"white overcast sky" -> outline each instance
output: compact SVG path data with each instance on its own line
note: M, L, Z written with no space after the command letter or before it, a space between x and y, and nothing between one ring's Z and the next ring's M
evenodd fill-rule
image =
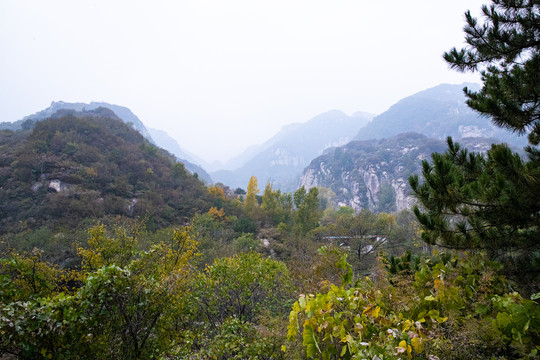
M208 160L225 160L239 153L249 145L264 142L286 124L306 121L320 113L333 109L339 109L349 114L358 111L380 114L401 98L441 83L461 83L465 81L479 81L477 75L458 73L449 69L441 57L444 51L463 44L464 13L468 8L476 15L484 1L474 0L326 0L238 0L114 1L0 0L0 121L14 121L47 107L53 101L83 102L103 101L128 107L149 127L165 130L184 148Z

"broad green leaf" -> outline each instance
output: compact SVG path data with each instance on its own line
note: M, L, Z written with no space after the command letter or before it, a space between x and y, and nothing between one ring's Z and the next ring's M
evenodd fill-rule
M343 357L345 354L347 350L347 345L344 345L342 348L340 355L340 357Z

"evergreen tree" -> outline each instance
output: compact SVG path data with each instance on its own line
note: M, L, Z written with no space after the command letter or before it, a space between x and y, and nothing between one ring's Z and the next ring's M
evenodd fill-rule
M529 160L525 161L505 145L493 145L486 155L468 152L448 138L448 151L443 154L433 153L431 163L423 160L423 184L419 183L418 176L410 177L409 182L422 207L415 206L414 211L424 229L422 236L426 242L451 248L488 250L491 256L514 254L522 257L531 256L539 257L540 233L540 152L536 146L540 140L540 124L539 120L540 100L540 5L538 0L493 0L491 6L482 6L485 22L481 24L467 12L465 30L468 47L459 51L454 48L443 56L452 67L462 71L478 71L482 74L483 88L477 93L465 89L470 107L487 116L491 116L495 124L520 134L528 133L530 145L527 149Z
M424 181L421 185L417 176L412 176L409 181L414 192L423 207L422 211L416 206L413 210L425 230L422 234L423 240L430 244L465 250L470 249L486 249L493 256L513 250L538 250L540 235L540 175L538 161L524 162L518 154L514 153L504 144L493 145L486 157L477 153L470 153L448 138L448 150L445 154L432 153L432 162L423 161L423 172Z
M529 143L537 146L540 140L540 2L536 0L493 0L491 6L485 5L481 8L486 22L481 23L468 12L465 14L467 23L464 29L468 46L460 50L453 48L443 56L451 67L460 71L480 71L484 87L478 92L473 92L465 88L469 106L483 114L491 117L497 125L520 134L529 133Z

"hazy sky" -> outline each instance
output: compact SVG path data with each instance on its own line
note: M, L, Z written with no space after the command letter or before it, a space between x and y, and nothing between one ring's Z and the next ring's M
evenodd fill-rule
M444 51L463 44L463 13L468 9L478 15L482 0L378 0L272 0L112 1L0 0L0 121L13 121L48 107L51 101L85 102L103 101L128 107L149 127L165 130L186 149L209 161L226 159L241 152L249 145L264 142L286 124L305 121L332 108L347 112L362 111L379 114L403 97L439 84L479 80L476 75L458 73L449 69L441 57Z

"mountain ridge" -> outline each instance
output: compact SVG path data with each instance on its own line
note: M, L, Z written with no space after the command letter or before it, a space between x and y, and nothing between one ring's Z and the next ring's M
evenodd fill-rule
M110 116L111 110L101 108L86 112L80 117L69 113L37 122L33 127L18 131L0 130L0 150L3 155L0 159L0 222L2 231L10 231L22 221L34 228L42 226L76 226L85 219L121 216L127 217L150 216L152 224L161 227L174 223L180 224L198 212L205 212L211 207L212 196L200 181L187 172L183 164L176 162L168 152L157 147L119 118Z
M33 114L28 115L19 120L12 123L0 123L0 129L6 129L15 131L31 127L36 123L44 120L48 118L55 118L72 113L71 114L78 116L85 114L93 114L97 109L104 108L111 110L112 114L107 114L108 117L112 117L113 115L127 124L131 124L137 131L151 143L159 146L163 148L167 147L172 148L167 143L163 146L155 141L149 130L139 118L128 108L123 106L102 102L92 102L88 103L78 102L73 103L61 101L52 101L50 106ZM202 167L182 157L183 154L187 154L185 151L181 150L179 155L173 151L166 149L177 157L177 160L183 163L188 171L199 176L205 181L210 184L213 182L210 176ZM174 139L168 138L175 142L178 149L181 149Z
M467 87L472 90L479 90L481 85L470 83L461 84L441 84L406 97L400 100L383 113L378 115L355 136L355 140L381 139L386 138L405 132L417 132L432 138L443 140L449 135L457 139L467 137L492 137L515 146L526 146L526 138L517 136L494 125L490 119L477 113L467 106L463 88Z
M212 179L233 187L246 187L251 176L256 176L261 185L271 181L275 188L279 188L283 191L294 191L298 176L306 165L315 157L329 147L347 143L352 137L369 119L372 115L363 114L364 117L355 117L349 116L339 110L331 110L315 117L304 123L295 123L284 126L281 131L255 149L255 153L251 154L251 158L236 170L223 170L211 172Z

